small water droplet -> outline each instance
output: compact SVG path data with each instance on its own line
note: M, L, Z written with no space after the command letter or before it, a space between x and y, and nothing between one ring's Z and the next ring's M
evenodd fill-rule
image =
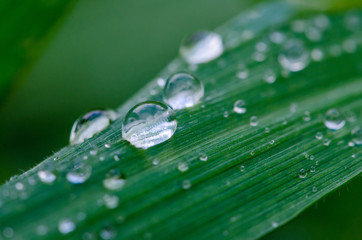
M160 88L164 88L164 87L166 83L166 80L163 78L157 78L156 82L157 80L157 84Z
M208 31L199 31L184 39L181 45L180 50L180 54L182 58L190 64L196 64L205 63L215 59L219 57L223 53L224 49L222 39L220 35L216 33Z
M53 173L47 170L39 170L37 174L40 180L45 183L50 183L54 182L55 178L56 180L56 175Z
M238 100L236 101L235 101L233 106L233 110L235 113L242 114L246 113L247 110L245 106L246 105L244 100Z
M324 30L329 27L330 23L330 21L328 17L326 15L322 14L318 14L318 15L314 17L314 22L315 26L316 26L321 29Z
M311 166L310 169L311 174L312 173L315 172L315 166Z
M182 183L182 188L185 190L189 189L189 187L190 189L192 185L190 180L184 180Z
M314 155L310 155L309 159L312 160L316 159L315 158Z
M14 230L10 227L5 227L3 230L3 234L5 238L12 238L14 234Z
M99 236L100 234L101 239L105 240L109 240L115 238L117 234L117 232L115 228L111 226L105 226L107 227L103 227L100 231Z
M324 53L322 52L323 51L317 48L316 48L312 50L311 53L311 59L317 62L321 61L323 59L324 55Z
M315 42L321 40L322 36L322 31L318 28L313 26L309 26L305 31L305 34L308 39L313 42Z
M207 161L208 159L207 155L203 153L201 153L200 156L199 160L200 159L202 161Z
M152 164L156 166L157 165L159 164L160 160L157 158L155 158L152 162Z
M358 127L357 127L353 129L351 133L352 133L352 140L355 145L362 145L362 129Z
M331 141L330 139L324 139L323 141L323 145L328 146L330 145Z
M163 91L163 95L164 101L170 105L174 109L181 109L191 107L198 103L204 94L204 88L202 83L199 79L192 75L188 73L180 72L181 73L176 73L170 76L167 81L165 87Z
M295 72L303 70L309 63L309 54L307 50L306 50L302 41L296 39L292 39L287 41L284 47L279 55L278 59L283 68L287 69L288 71Z
M303 119L305 122L309 122L311 119L310 112L309 111L305 111Z
M318 159L316 162L315 160L315 165L318 165L319 163Z
M114 195L111 195L107 194L103 196L104 203L105 205L108 209L112 209L117 208L119 203L119 199L118 196Z
M179 164L178 162L177 169L181 172L185 172L189 169L188 164L184 162L180 162Z
M250 154L252 156L256 153L253 151L251 151Z
M317 187L314 186L312 189L312 192L317 192L318 191Z
M321 132L317 132L315 136L316 138L316 139L320 140L323 139L323 134Z
M259 41L261 42L257 42L255 46L255 49L259 52L264 52L268 50L268 46L265 42Z
M343 50L348 53L354 53L357 49L357 42L353 39L347 39L343 41L342 46Z
M265 133L269 133L270 132L270 128L265 128Z
M111 190L121 190L124 186L126 182L126 181L119 170L117 169L111 169L106 175L105 179L103 181L103 185L106 189Z
M58 229L60 233L65 234L67 234L74 231L76 227L75 223L68 219L64 219L60 221L59 221L58 225Z
M136 147L146 149L153 146L161 143L171 138L176 130L177 126L177 122L174 115L173 110L166 105L156 102L149 101L138 104L131 109L130 109L125 118L122 125L122 137Z
M269 35L269 37L271 41L272 42L276 44L280 44L284 42L286 37L285 38L285 34L281 32L277 31L273 32Z
M88 180L91 175L92 169L92 167L84 162L79 161L75 161L77 162L74 162L73 168L68 171L66 175L66 178L70 183L75 184L79 184L83 183Z
M15 184L15 188L19 191L25 190L24 189L24 184L20 182L18 182Z
M341 115L337 109L332 109L328 110L325 116L324 122L325 126L331 130L338 130L342 128L345 124L346 121L344 120L342 115Z
M352 154L351 157L354 158L357 156L354 154Z
M275 72L271 70L267 70L264 75L263 77L264 81L270 84L274 83L276 80L276 76Z
M70 145L78 144L84 142L84 140L88 139L92 137L96 134L108 127L111 122L116 119L116 113L110 110L94 110L77 119L73 125L70 136Z
M228 111L224 111L224 117L227 118L229 117L229 112Z
M119 155L115 154L113 157L115 161L120 161L120 159Z
M307 177L307 171L304 169L300 169L299 173L299 177L304 179L305 178Z
M106 143L105 142L104 147L108 149L112 147L111 146L110 143Z
M276 142L273 140L271 140L269 141L270 145L272 145Z
M272 227L274 228L276 228L280 225L276 222L272 222Z
M252 116L250 119L250 126L256 127L257 125L258 127L258 118L256 116Z
M243 165L240 166L240 171L243 172L245 171L245 166Z
M247 78L249 74L247 70L242 70L244 71L240 71L236 74L239 79L246 79Z
M43 225L39 225L36 227L36 231L39 236L43 236L47 234L48 233L48 229L47 226Z
M98 153L98 149L93 149L92 150L91 149L89 153L91 154L89 155L96 156Z
M336 44L332 44L334 45L330 46L328 50L330 55L334 57L337 57L341 55L342 53L342 49L341 45Z

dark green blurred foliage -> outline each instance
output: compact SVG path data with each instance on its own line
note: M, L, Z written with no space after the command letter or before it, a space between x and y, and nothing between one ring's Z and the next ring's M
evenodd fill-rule
M165 0L141 1L125 0L109 1L84 0L79 1L72 13L63 23L25 81L12 90L10 95L2 104L0 123L1 129L1 156L0 181L3 182L13 175L30 168L68 143L69 133L74 120L89 109L100 107L114 108L118 106L152 78L169 62L177 55L180 41L187 34L198 29L212 29L229 19L246 8L252 1L231 0L227 1L215 0L195 0L175 1ZM327 197L315 207L310 208L299 217L280 229L268 235L264 239L362 239L362 234L358 227L362 225L362 214L360 204L362 200L361 185L361 178L359 177L346 186Z

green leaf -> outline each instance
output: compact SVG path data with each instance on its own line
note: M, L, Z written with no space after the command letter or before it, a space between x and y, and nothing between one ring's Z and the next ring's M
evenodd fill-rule
M64 237L58 230L59 224L66 219L75 223L75 229L66 235L67 239L92 239L98 235L102 238L137 239L148 238L163 239L254 239L262 236L288 221L319 199L360 173L362 168L362 148L352 143L351 130L362 125L362 95L361 28L355 28L356 21L350 19L362 19L361 11L332 14L328 16L315 13L299 12L291 5L279 3L261 4L241 14L216 30L223 38L226 50L218 60L196 66L190 66L180 59L176 59L157 77L166 79L170 74L180 70L192 71L205 84L205 96L201 103L193 107L175 112L179 128L170 140L146 150L137 149L121 138L122 116L107 129L81 144L66 147L31 170L11 180L0 188L0 225L4 233L18 239L40 238L55 239ZM271 42L277 35L277 40L298 38L314 56L308 66L302 71L289 73L279 67L278 58L284 45ZM123 116L135 104L148 99L162 101L162 90L155 79L117 110ZM82 161L93 169L90 179L83 184L75 185L68 182L65 177L76 161ZM114 191L105 189L102 182L110 169L119 169L126 180L124 189ZM325 112L336 107L343 115L347 125L337 131L328 130L324 124ZM320 30L321 39L309 38L295 26L313 26L319 21L326 23L326 30ZM41 183L37 175L38 171L46 169L58 176L52 184ZM247 111L244 115L233 112L233 103L240 98L246 102ZM261 42L267 43L268 50L255 58L255 45ZM264 74L271 71L277 75L276 81L271 84L264 82ZM249 123L251 116L258 116L258 125L252 127ZM188 164L188 170L182 173L177 168L180 163ZM316 58L316 49L322 50L323 59ZM200 161L200 154L207 154L207 161ZM186 180L192 186L187 189L182 188ZM316 138L316 134L323 134L323 139Z
M36 59L44 46L53 33L54 28L57 26L62 18L68 11L74 3L74 0L67 0L63 1L57 0L48 1L40 0L27 0L23 1L5 0L0 1L0 54L0 96L4 97L15 84L12 80L18 79L27 73L31 63Z

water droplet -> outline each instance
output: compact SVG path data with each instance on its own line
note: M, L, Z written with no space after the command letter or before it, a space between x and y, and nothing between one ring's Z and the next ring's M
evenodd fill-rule
M280 44L284 42L286 37L285 37L284 33L277 31L273 32L272 32L269 37L271 41L272 42L276 44Z
M313 166L310 167L310 171L311 173L315 172L315 167Z
M108 148L112 148L111 147L110 143L106 143L105 142L104 147L110 149Z
M265 128L265 133L269 133L270 132L270 128Z
M276 142L273 140L271 140L269 141L270 145L272 145Z
M10 227L5 227L3 230L3 234L5 238L12 238L14 234L14 230Z
M164 88L164 87L166 83L166 80L163 78L157 78L156 82L157 80L157 84L160 88Z
M207 161L208 159L207 155L203 153L201 153L200 156L199 160L200 159L202 161Z
M318 191L317 187L314 186L312 189L312 192L317 192Z
M314 158L314 155L312 155L308 158L311 160L314 160L315 156Z
M252 150L251 152L250 152L251 157L252 156L256 153Z
M36 231L39 236L43 236L47 234L48 230L47 226L43 225L39 225L38 227L37 225Z
M91 154L89 155L96 156L98 153L98 149L93 149L92 150L91 149L89 153Z
M152 163L152 164L156 166L157 165L159 164L160 160L157 158L153 160Z
M287 41L284 47L279 55L278 59L283 68L287 69L288 71L295 72L302 70L309 64L309 54L307 50L306 50L302 41L294 39Z
M354 158L357 156L354 154L352 154L351 157Z
M314 22L315 26L316 26L321 29L323 30L329 27L330 23L330 22L329 18L325 15L324 14L320 14L314 17Z
M345 121L342 116L337 109L331 109L327 111L324 121L325 126L331 130L338 130L342 128L345 124Z
M245 106L245 102L242 100L239 100L235 101L235 102L233 106L233 111L239 114L243 114L246 113L247 110Z
M357 127L353 129L351 133L352 133L352 140L355 145L362 145L362 129L358 127Z
M184 162L179 162L181 163L178 163L177 169L181 172L185 172L189 169L188 164Z
M357 42L353 39L347 39L343 41L342 46L343 50L348 53L354 53L357 49Z
M243 70L245 71L240 71L236 74L239 79L246 79L247 78L249 74L247 70Z
M299 173L299 177L304 179L305 178L307 177L307 171L304 169L300 169Z
M229 112L228 111L224 111L224 117L227 118L229 117Z
M25 190L24 189L24 184L20 182L18 182L15 184L15 188L19 191Z
M305 122L309 122L311 119L310 112L309 111L305 111L303 119Z
M243 172L245 171L245 166L243 165L240 166L240 171Z
M311 53L311 59L317 62L321 61L323 59L324 55L324 53L322 52L323 51L317 48L316 48L312 50Z
M276 228L280 225L276 222L272 222L272 227L274 228Z
M92 137L97 133L105 129L112 121L116 119L116 113L112 111L108 110L94 110L77 119L73 125L70 136L70 145L78 144L84 142L84 140L88 139Z
M99 234L100 234L101 239L105 240L109 240L115 238L117 234L117 232L115 228L111 226L106 226L101 229Z
M315 42L321 40L322 36L322 34L321 30L313 26L309 26L306 30L305 33L307 38L311 41Z
M184 180L182 183L182 188L186 190L190 188L191 188L192 185L190 180Z
M61 220L58 224L58 228L59 232L63 234L67 234L74 231L76 227L76 225L71 220L67 219L65 219Z
M317 132L315 136L316 138L316 139L320 140L323 139L323 134L321 132Z
M119 203L119 199L118 196L114 195L111 195L107 194L103 196L103 198L105 205L108 209L112 209L117 208Z
M334 45L330 46L328 50L331 56L337 57L341 55L342 53L342 48L341 46L337 44L332 44Z
M264 75L263 77L264 81L270 84L274 83L276 80L276 74L271 70L267 70Z
M173 113L172 109L167 106L167 105L155 102L150 101L138 104L131 109L130 109L125 118L122 125L122 137L136 147L146 149L153 146L161 143L171 138L176 130L177 122Z
M92 167L84 162L82 161L75 161L72 169L70 169L66 175L66 179L71 183L75 184L79 184L83 183L88 180L91 175L92 169Z
M123 188L126 182L126 181L119 170L117 169L111 169L106 175L105 179L103 181L103 185L106 189L111 190L119 190Z
M330 139L324 139L323 141L323 145L328 146L330 145L331 141Z
M180 73L176 73L170 76L166 83L163 93L163 97L165 102L169 104L173 109L181 109L191 107L198 103L204 94L204 88L202 82L194 76L190 74L181 72Z
M199 31L184 39L181 45L180 50L180 54L182 58L190 64L196 64L205 63L215 59L219 57L223 53L224 49L222 39L220 35L216 33L208 31Z
M258 118L256 116L252 116L250 119L250 126L256 127L258 124Z
M115 161L120 161L120 158L116 153L113 157Z
M39 172L37 173L40 180L45 183L51 183L56 179L56 175L53 173L47 170L39 170L41 171L37 171Z

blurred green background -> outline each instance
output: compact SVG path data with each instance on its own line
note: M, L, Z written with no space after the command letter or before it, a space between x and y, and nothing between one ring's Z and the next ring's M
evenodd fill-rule
M0 111L1 151L0 183L12 176L27 170L67 144L71 127L77 117L90 109L101 107L116 108L150 80L178 54L179 43L185 35L198 29L212 29L244 10L255 1L245 0L186 0L182 1L170 0L79 0L71 12L64 20L43 53L24 80L13 89L3 103ZM362 201L361 176L354 180L317 203L291 222L264 238L268 239L362 239L362 209L359 205Z

